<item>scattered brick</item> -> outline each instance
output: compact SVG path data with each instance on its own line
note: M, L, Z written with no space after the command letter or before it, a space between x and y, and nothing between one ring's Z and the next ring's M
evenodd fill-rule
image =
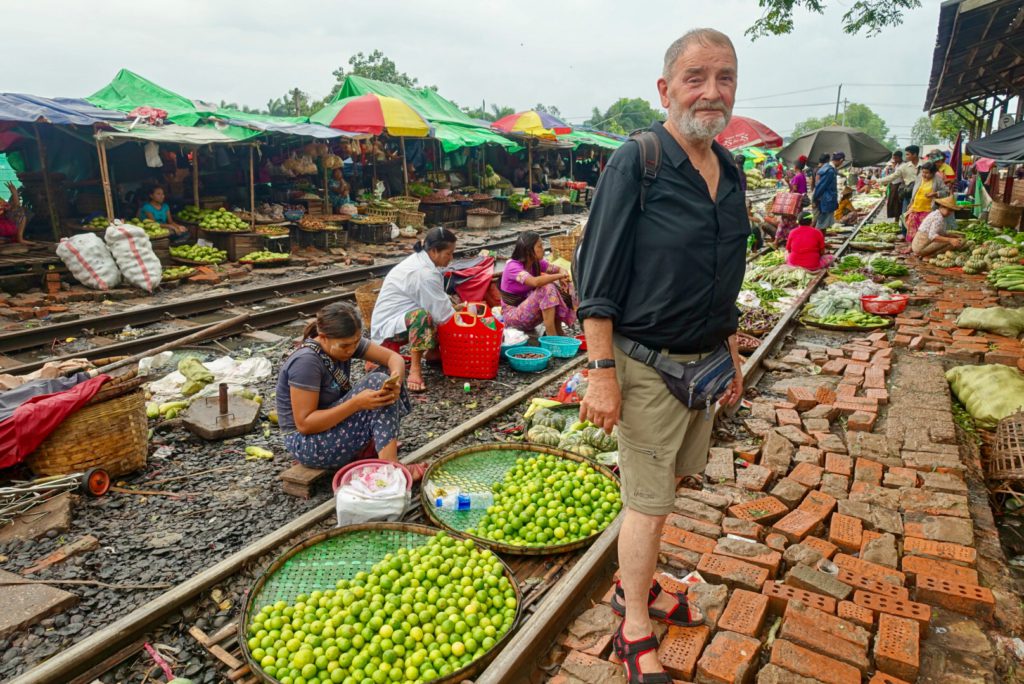
M781 552L785 550L787 545L788 541L783 535L776 533L768 533L765 538L765 545L774 550Z
M882 481L883 486L896 489L904 489L916 487L918 482L918 472L912 469L901 467L889 467L885 473Z
M787 399L796 406L796 411L802 412L810 409L817 405L818 402L815 396L815 392L808 387L798 386L794 386L787 389Z
M838 580L856 589L862 590L877 594L905 600L910 598L908 588L862 575L841 567L836 576Z
M837 607L837 616L859 626L870 632L873 628L874 614L871 610L858 605L850 601L840 601Z
M794 673L816 679L827 684L860 684L862 674L857 668L812 651L784 639L777 639L772 646L770 662Z
M874 649L874 657L877 668L885 673L902 678L908 681L917 681L920 664L920 626L916 621L882 613L879 617L879 624Z
M725 535L733 535L742 537L756 541L762 541L766 530L760 525L751 521L745 520L738 518L726 517L722 523L722 530Z
M865 458L857 458L855 463L854 480L860 482L865 482L873 485L880 486L884 472L884 468L882 464Z
M832 561L839 567L857 575L892 584L902 587L905 583L905 575L900 571L867 561L845 554L837 554Z
M815 447L805 445L798 448L795 455L794 460L800 463L809 463L820 466L822 462L822 450Z
M947 542L938 542L916 537L905 537L903 546L905 554L955 562L972 566L976 563L977 552L975 548Z
M768 578L775 578L782 560L781 554L760 543L723 537L719 539L712 553L718 555L737 559L763 568L768 571Z
M911 683L904 680L879 671L877 671L872 677L868 684L909 684Z
M854 603L875 612L888 614L917 621L921 626L922 630L927 630L931 615L931 608L926 604L884 596L858 590L854 592Z
M743 468L739 468L736 477L736 484L740 487L747 490L760 492L765 490L773 477L775 473L771 469L760 465L752 465Z
M851 378L859 378L865 376L865 366L858 364L852 364L848 363L844 370L844 377Z
M731 588L743 588L758 591L768 579L768 570L759 566L733 558L710 553L706 553L701 558L696 569L709 581L721 584L725 584Z
M733 632L723 631L716 634L697 662L697 681L713 684L729 684L749 681L753 677L756 659L760 650L761 644L759 640Z
M902 558L901 568L912 584L916 582L916 576L923 576L946 580L957 583L971 585L978 585L978 574L976 570L947 562L919 556L907 555Z
M847 429L851 431L871 432L873 430L877 414L864 411L857 411L849 416L847 424Z
M670 626L658 649L658 659L666 671L675 679L686 681L692 680L698 659L710 635L711 629L706 624L693 627Z
M904 531L906 536L928 539L933 541L950 542L964 546L972 546L974 542L973 526L970 520L944 516L934 516L913 512L909 512L904 515Z
M866 672L869 667L866 651L866 647L860 647L848 641L838 638L818 628L808 620L797 620L785 618L778 636L810 650L818 654L824 655L857 668L862 673Z
M797 411L790 409L776 409L776 423L780 426L793 426L799 429L802 427L802 420Z
M887 405L889 401L889 392L885 389L880 389L870 388L865 390L865 396L872 399L875 399L879 405Z
M827 362L821 369L821 375L838 375L842 374L846 366L846 361L843 359L834 359Z
M787 477L809 488L815 488L820 485L823 468L820 466L804 462L796 465Z
M916 584L916 596L919 600L941 606L949 610L971 616L988 620L992 620L994 611L994 597L990 589L980 586L953 582L946 579L919 575Z
M836 600L831 597L818 594L792 586L770 580L765 582L761 590L769 599L769 610L774 614L782 615L785 611L788 601L796 600L827 613L834 614L836 609Z
M785 505L791 509L796 507L803 499L807 493L808 487L788 477L779 480L771 490L771 495L782 501Z
M738 589L733 592L724 612L718 622L718 629L735 632L755 638L759 636L764 624L768 608L769 598L763 594Z
M826 418L815 418L807 417L805 413L802 422L802 426L805 432L809 433L820 432L824 432L830 430L830 421Z
M674 527L674 526L667 525L662 528L661 540L662 542L701 554L712 552L715 546L715 540Z
M822 517L822 520L829 515L837 507L837 500L825 492L811 490L800 505L799 509Z
M790 511L780 500L770 496L766 496L760 498L734 505L728 508L729 514L734 517L759 523L766 524L778 519Z
M832 636L852 644L866 651L870 643L870 631L843 618L832 615L806 605L799 601L793 600L788 603L784 617L786 621L800 621L805 622L817 629L827 633ZM851 603L847 600L840 603Z
M671 568L688 572L695 569L701 558L701 554L671 544L663 543L659 545L658 558L659 562L669 566Z
M852 475L852 460L849 456L833 453L825 453L825 472L848 476Z
M819 528L825 516L809 512L798 508L790 512L772 526L771 530L786 537L790 543L798 543Z
M813 536L811 536L804 539L801 543L814 549L819 551L823 557L831 559L838 549L838 547L830 542L824 540Z
M859 551L862 543L863 527L862 520L837 513L832 516L829 531L829 541L836 546L844 550L854 553Z
M831 575L817 570L806 565L795 565L788 570L784 582L789 585L815 593L833 597L838 601L847 599L853 591L852 587L841 582Z

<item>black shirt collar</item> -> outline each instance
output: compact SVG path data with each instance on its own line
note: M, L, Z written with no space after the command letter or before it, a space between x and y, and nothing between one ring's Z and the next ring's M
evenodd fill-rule
M674 167L679 168L688 160L688 155L671 134L665 127L664 122L657 121L652 124L651 128L659 137L662 143L662 150L666 158ZM712 149L719 158L727 174L738 180L739 173L734 160L726 149L716 141L712 141Z

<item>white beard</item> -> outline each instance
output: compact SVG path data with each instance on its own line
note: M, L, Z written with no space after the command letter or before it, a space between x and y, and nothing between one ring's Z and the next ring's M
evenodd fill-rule
M675 108L670 109L669 114L676 128L684 137L704 141L712 140L724 130L730 121L731 115L729 111L719 112L722 116L711 120L702 119L695 114L700 111L707 111L707 109L698 109L694 107L689 110L675 111Z

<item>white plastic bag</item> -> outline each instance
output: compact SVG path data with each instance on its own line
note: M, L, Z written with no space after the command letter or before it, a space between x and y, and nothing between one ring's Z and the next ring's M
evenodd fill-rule
M151 293L160 285L162 274L162 267L158 257L154 253L150 240L142 228L129 224L112 224L105 233L105 241L125 280L131 285Z
M350 480L339 488L335 494L337 522L339 526L375 521L396 521L400 519L409 505L411 500L405 472L398 467L389 464L369 463L360 467L356 467Z
M107 290L120 284L121 276L116 263L103 241L94 233L85 233L62 239L55 251L79 283L93 289Z

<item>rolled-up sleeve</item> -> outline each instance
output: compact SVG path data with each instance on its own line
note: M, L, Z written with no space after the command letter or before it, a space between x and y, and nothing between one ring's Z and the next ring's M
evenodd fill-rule
M599 180L582 241L576 267L576 284L580 302L578 313L580 319L593 318L619 319L629 289L634 251L633 226L638 212L639 178L639 153L637 143L626 143L613 157Z
M442 277L438 274L422 272L416 274L417 282L415 289L415 296L418 302L431 317L436 325L444 324L454 316L455 311L451 301L445 292Z

